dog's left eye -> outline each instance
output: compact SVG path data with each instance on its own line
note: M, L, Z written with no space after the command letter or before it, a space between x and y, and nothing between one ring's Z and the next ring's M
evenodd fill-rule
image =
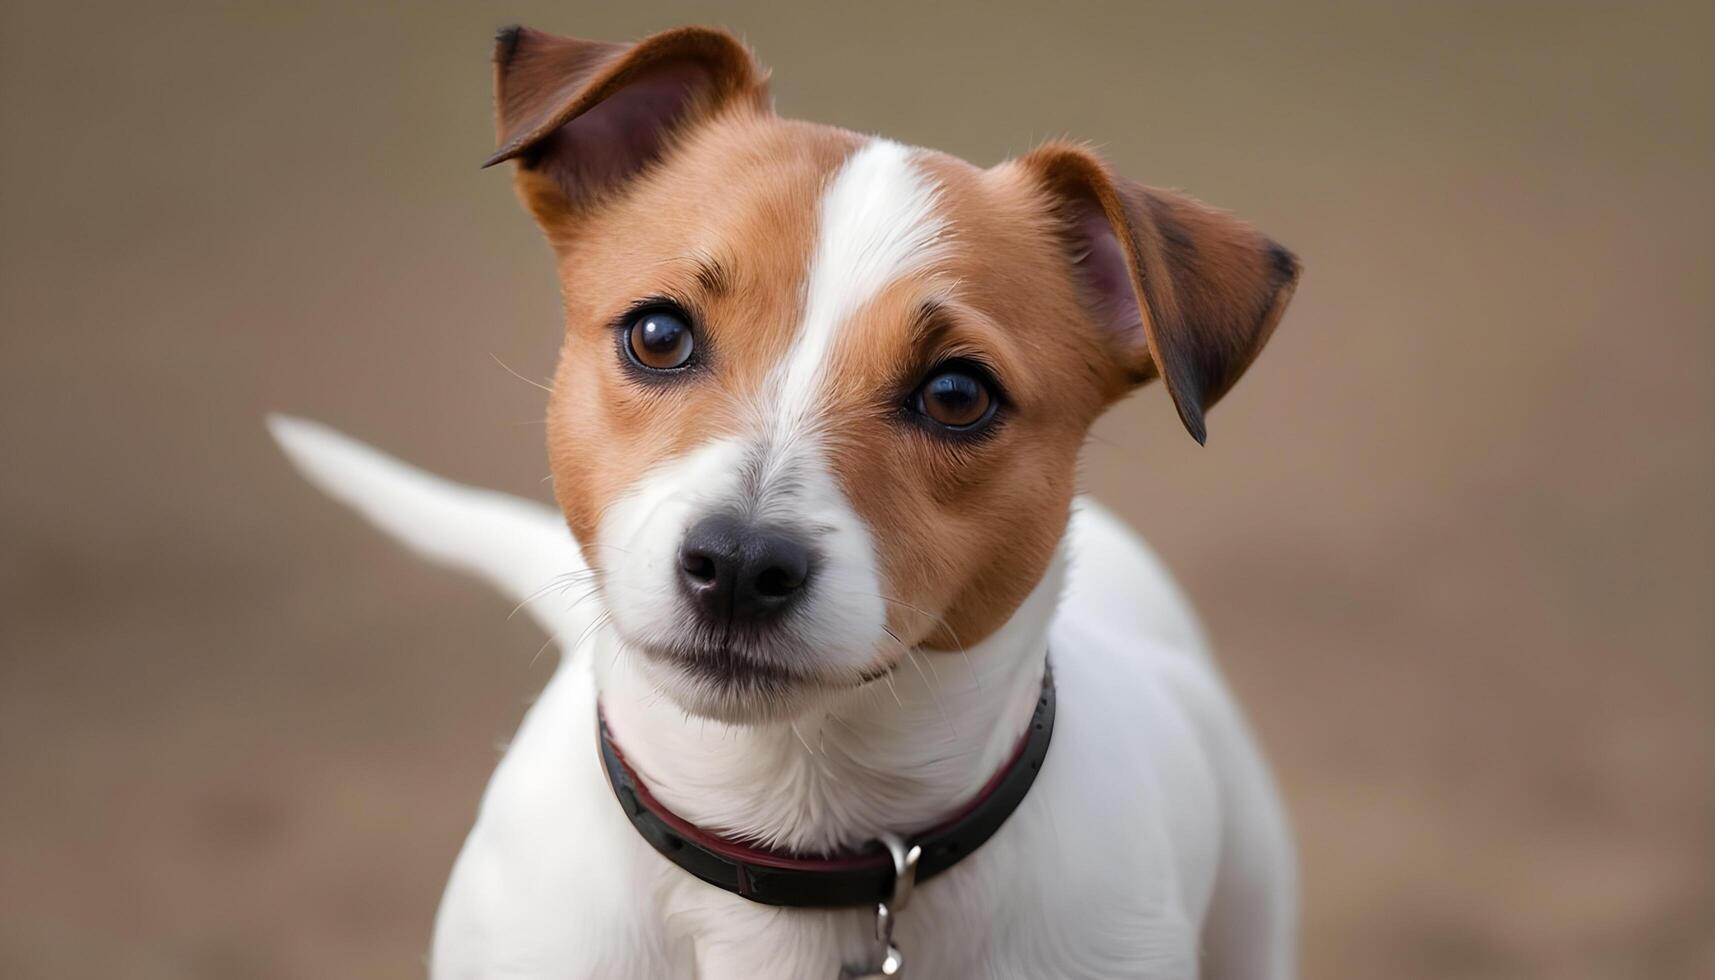
M651 371L670 371L684 367L690 361L695 349L694 334L686 316L676 308L656 307L640 311L632 317L625 331L625 347L633 362L639 366Z
M999 400L986 376L977 368L956 362L941 366L932 373L915 392L911 404L915 411L943 428L959 432L968 432L978 429L993 417Z

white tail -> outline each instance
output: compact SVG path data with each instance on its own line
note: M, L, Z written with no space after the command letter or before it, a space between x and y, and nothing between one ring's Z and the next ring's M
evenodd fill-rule
M574 642L595 615L594 603L575 603L592 584L579 575L562 594L557 585L587 567L557 510L523 498L453 483L411 466L316 422L273 413L266 418L270 431L299 471L311 482L429 560L476 574L519 603L546 629L563 642Z

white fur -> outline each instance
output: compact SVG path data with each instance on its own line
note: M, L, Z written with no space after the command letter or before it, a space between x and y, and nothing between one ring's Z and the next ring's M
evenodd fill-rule
M1101 507L1080 501L1052 572L1005 627L962 659L949 653L851 696L806 724L746 727L686 722L634 673L611 631L595 630L594 657L570 650L499 766L448 886L436 928L432 973L438 978L675 978L711 980L824 978L867 948L868 914L760 907L696 881L653 852L626 822L602 775L593 746L596 664L612 661L601 691L620 738L658 795L692 819L786 843L849 841L883 825L899 828L932 820L987 780L1027 718L1047 648L1059 690L1059 718L1047 762L1026 801L981 851L918 890L896 933L913 978L1279 978L1293 975L1296 883L1290 840L1271 780L1176 588L1142 544ZM557 514L542 506L446 484L305 422L273 421L282 445L313 480L418 549L477 572L517 599L583 566ZM543 618L559 636L574 639L599 613L587 606Z

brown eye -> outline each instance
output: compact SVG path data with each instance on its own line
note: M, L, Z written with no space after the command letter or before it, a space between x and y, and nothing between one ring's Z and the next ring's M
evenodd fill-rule
M686 318L678 310L659 308L642 311L632 321L627 332L627 345L631 358L641 367L656 371L668 371L683 367L690 361L695 345L693 332Z
M958 366L939 370L918 389L914 406L918 412L942 426L957 430L969 430L981 425L993 415L996 399L988 382L973 371Z

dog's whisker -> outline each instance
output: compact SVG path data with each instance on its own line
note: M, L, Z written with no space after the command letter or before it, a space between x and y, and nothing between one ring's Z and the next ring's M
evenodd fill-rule
M957 633L943 617L903 600L881 593L867 593L885 602L895 604L917 613L929 619L931 624L945 630L954 643L972 679L975 690L980 694L983 689L983 679L968 651Z
M937 686L939 686L941 682L938 671L935 665L933 658L925 656L921 658L927 665L931 675Z
M500 367L519 380L538 388L552 395L554 390L551 386L544 385L521 374L507 365L494 353L490 351L490 356Z
M893 698L899 707L903 708L903 702L900 698L890 672L883 675L883 679Z
M914 612L928 619L931 623L947 630L957 644L960 640L943 617L904 600L882 593L864 593L891 604L897 605Z
M575 571L555 576L545 585L531 593L518 603L508 614L506 618L510 620L520 611L531 602L556 589L563 593L566 588L575 583L575 577L582 573Z
M605 624L608 615L604 613L595 618L578 636L576 640L568 646L563 646L563 657L567 660L572 658L596 629ZM559 642L563 642L563 636L556 633L548 639L531 659L529 666L533 667L542 654L549 646Z
M588 590L570 604L566 612L576 612L579 607L589 600L599 595L599 590L593 588Z
M938 673L933 682L920 663L924 658L920 657L915 649L906 644L890 627L882 625L883 632L897 645L904 655L904 659L911 665L930 694L931 698L948 729L950 736L955 741L958 737L958 732L940 696ZM892 688L891 674L887 674L888 679L889 687ZM934 669L931 661L929 666L932 673ZM898 700L897 691L894 698Z
M531 658L528 665L529 668L534 668L542 654L559 640L559 636L551 634L543 643Z
M574 586L581 586L591 590L598 590L604 585L600 576L593 573L575 582L567 583L567 592Z
M614 650L613 655L610 659L609 669L611 669L617 664L619 656L623 651L624 647L624 643L613 643Z
M958 733L939 695L937 685L930 683L929 679L918 662L920 658L911 650L906 650L906 659L912 665L927 688L936 707L948 729L950 735L953 740L957 740Z
M593 619L579 636L578 640L573 645L572 650L575 651L580 648L585 640L607 625L611 620L611 615L604 611Z
M805 750L808 756L814 760L816 754L802 734L797 725L796 721L792 721L789 726L791 730Z
M983 689L983 681L981 672L977 669L969 654L961 647L959 651L961 657L965 665L973 680L974 686L977 692L981 693Z

